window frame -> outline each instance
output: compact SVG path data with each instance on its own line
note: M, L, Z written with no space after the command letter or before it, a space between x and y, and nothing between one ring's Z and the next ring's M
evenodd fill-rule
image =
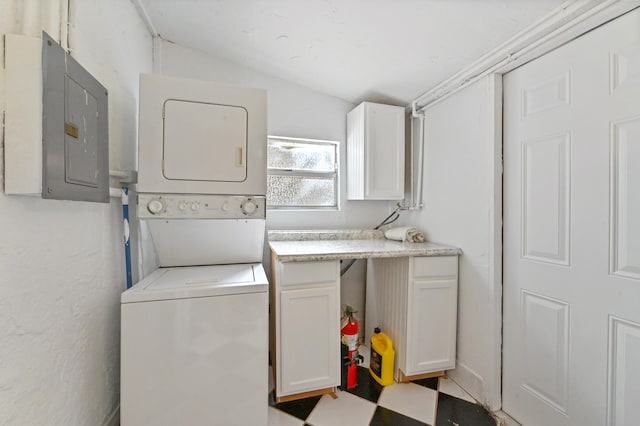
M334 204L330 206L310 205L270 205L267 197L267 210L299 210L322 211L336 211L340 210L340 143L339 141L282 136L272 135L267 135L267 145L274 141L289 141L297 143L333 146L335 155L334 170L325 172L300 169L293 169L273 168L268 166L268 157L267 160L267 177L272 176L285 176L315 178L329 178L333 180L334 188Z

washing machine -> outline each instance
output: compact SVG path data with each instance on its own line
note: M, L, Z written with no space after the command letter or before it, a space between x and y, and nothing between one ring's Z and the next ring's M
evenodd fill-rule
M188 426L241 426L266 424L268 400L267 365L268 326L266 322L268 301L268 283L261 264L235 264L191 267L160 268L123 294L121 299L122 331L121 340L123 355L121 365L122 376L121 417L123 426Z
M263 90L239 88L224 84L143 74L140 85L137 216L152 241L158 268L121 295L121 426L259 426L267 424L268 396L268 282L262 266L266 213L266 94Z

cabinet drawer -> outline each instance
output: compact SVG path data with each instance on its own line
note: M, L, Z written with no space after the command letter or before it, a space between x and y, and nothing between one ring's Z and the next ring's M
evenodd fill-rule
M456 277L458 273L458 256L445 256L441 257L413 257L413 278L430 277Z
M309 262L289 262L280 264L278 280L279 285L283 287L298 285L305 285L321 283L337 283L339 279L339 261L313 261Z

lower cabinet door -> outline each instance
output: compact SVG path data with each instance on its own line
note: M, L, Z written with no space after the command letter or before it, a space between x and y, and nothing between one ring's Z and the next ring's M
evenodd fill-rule
M280 291L280 340L279 372L281 387L281 395L295 394L339 385L340 377L339 363L340 359L339 301L338 288L334 285L331 286Z
M407 375L413 375L455 368L457 304L457 280L415 280L409 287L409 306L407 328Z

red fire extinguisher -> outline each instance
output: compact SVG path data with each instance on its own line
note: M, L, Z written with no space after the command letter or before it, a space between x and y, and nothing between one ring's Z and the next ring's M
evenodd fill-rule
M347 305L344 311L341 323L341 327L342 343L347 345L349 358L352 359L353 357L353 353L357 350L358 344L358 322L354 316L355 312L352 307Z
M348 351L348 354L343 361L344 366L347 368L347 388L350 389L354 388L357 384L357 365L362 361L363 357L357 353L358 345L358 322L353 315L356 313L351 306L346 306L341 323L341 334L342 344L346 346Z

